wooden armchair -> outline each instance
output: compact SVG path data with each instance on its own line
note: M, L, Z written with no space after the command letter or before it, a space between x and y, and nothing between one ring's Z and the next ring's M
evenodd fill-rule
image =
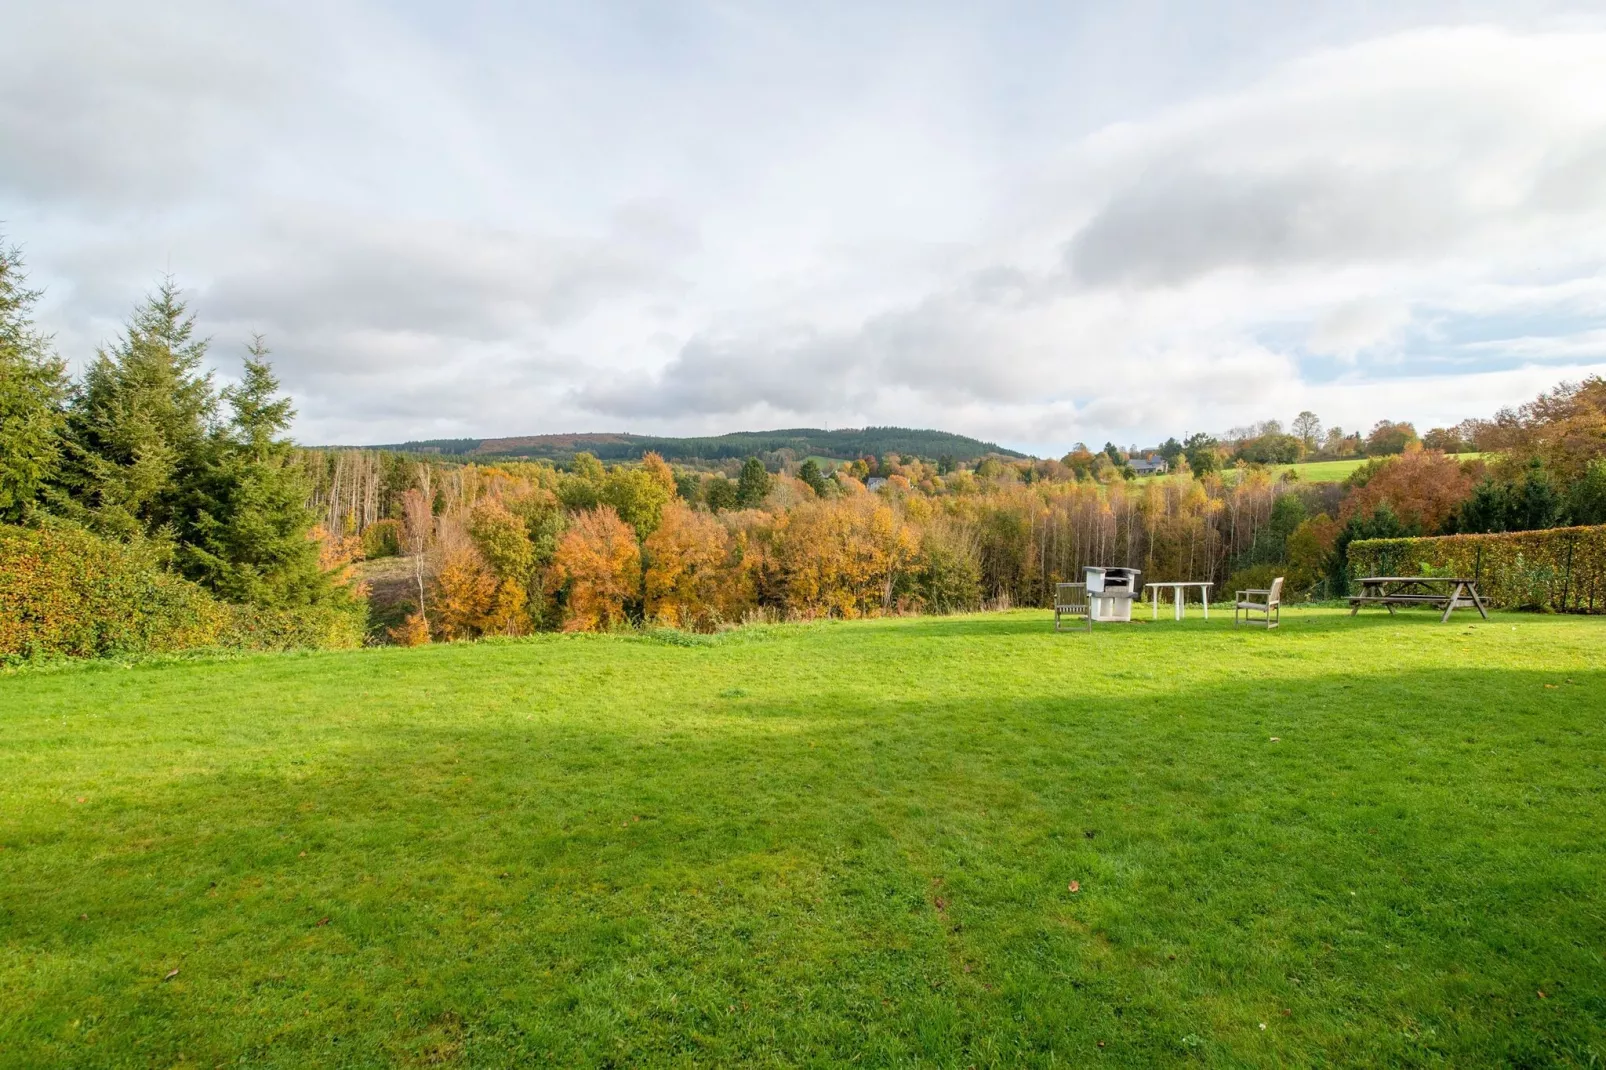
M1277 577L1269 589L1258 589L1240 590L1235 593L1235 628L1240 622L1240 613L1245 623L1263 623L1268 630L1277 626L1280 621L1280 594L1285 578ZM1262 596L1258 600L1252 596Z
M1085 615L1087 619L1087 629L1090 634L1092 630L1092 618L1085 583L1056 583L1054 628L1056 632L1061 630L1061 615L1080 616Z

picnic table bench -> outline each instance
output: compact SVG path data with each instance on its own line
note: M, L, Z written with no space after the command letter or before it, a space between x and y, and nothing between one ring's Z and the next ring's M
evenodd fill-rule
M1483 618L1487 620L1487 612L1473 580L1455 577L1419 577L1368 577L1360 579L1361 593L1350 597L1353 617L1363 605L1382 605L1392 614L1396 606L1429 605L1445 609L1440 623L1447 621L1455 608L1475 607Z

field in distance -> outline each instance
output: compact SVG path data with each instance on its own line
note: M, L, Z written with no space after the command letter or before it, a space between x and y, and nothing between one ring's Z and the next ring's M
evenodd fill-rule
M1286 465L1267 466L1275 476L1289 470L1295 473L1301 482L1341 482L1349 477L1354 471L1375 458L1359 457L1339 460L1309 462ZM1476 459L1485 456L1480 453L1451 454L1458 460Z
M1606 1052L1606 844L1604 619L1505 614L1438 625L1435 613L1365 614L1291 610L1279 632L1237 631L1219 617L1056 634L1043 612L752 628L717 636L590 636L24 673L0 681L0 1066L313 1065L1054 1065L1598 1065Z

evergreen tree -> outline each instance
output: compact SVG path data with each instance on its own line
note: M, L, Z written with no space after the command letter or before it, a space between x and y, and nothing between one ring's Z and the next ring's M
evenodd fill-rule
M1397 538L1420 535L1420 530L1414 525L1404 524L1387 504L1380 504L1370 516L1360 513L1351 516L1336 538L1328 564L1330 587L1333 597L1347 597L1350 579L1347 551L1351 542L1366 539Z
M293 445L285 435L294 414L290 399L281 396L261 337L249 344L242 382L222 392L232 418L213 432L206 466L193 480L177 524L179 540L178 565L186 575L211 588L225 599L276 608L343 600L344 592L320 569L318 545L308 536L314 521L301 468L294 460Z
M798 478L808 485L818 496L823 497L827 494L828 488L827 481L817 462L812 458L808 458L801 466L798 473Z
M1575 482L1569 492L1569 522L1578 525L1591 525L1606 524L1606 459L1598 459L1591 463L1584 476Z
M762 462L756 457L749 457L742 467L737 486L737 504L743 508L754 508L760 505L768 494L771 486L771 479Z
M52 351L48 339L34 331L31 310L40 293L26 289L20 251L0 246L0 521L15 522L31 516L44 487L56 472L60 454L59 436L63 421L62 402L66 393L65 367Z
M194 321L170 278L136 310L119 342L109 350L100 350L69 402L62 481L66 493L58 500L63 509L106 535L127 539L144 536L166 543L174 539L187 489L209 462L217 401L210 374L201 370L208 341L193 337Z

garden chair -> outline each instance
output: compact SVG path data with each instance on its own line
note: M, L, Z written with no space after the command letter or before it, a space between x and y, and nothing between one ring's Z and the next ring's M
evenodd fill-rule
M1269 589L1248 589L1235 592L1235 628L1240 622L1240 613L1245 623L1263 623L1268 630L1277 626L1280 621L1280 594L1285 578L1277 577Z
M1061 615L1087 616L1087 629L1090 634L1092 630L1092 619L1085 583L1056 583L1054 628L1056 632L1061 630Z

